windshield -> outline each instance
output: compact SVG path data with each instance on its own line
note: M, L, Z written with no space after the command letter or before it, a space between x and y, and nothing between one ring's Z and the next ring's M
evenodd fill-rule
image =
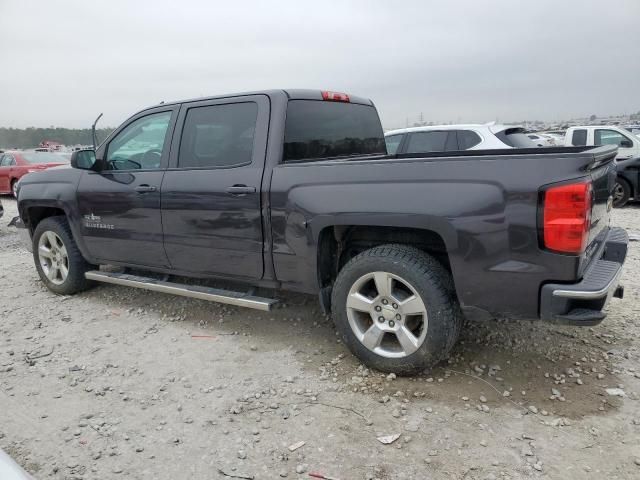
M48 152L28 152L26 153L21 153L21 157L29 163L32 164L55 163L69 163L69 156L65 154L56 153Z
M376 110L373 106L341 102L306 100L291 100L288 104L285 128L284 161L304 160L379 154L386 154L386 147L381 123Z

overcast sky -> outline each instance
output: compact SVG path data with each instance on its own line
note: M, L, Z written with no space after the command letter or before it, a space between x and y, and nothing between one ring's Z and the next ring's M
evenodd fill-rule
M85 0L71 1L0 0L0 126L45 126L88 127L99 112L104 112L102 126L116 126L137 110L161 101L271 88L313 88L343 91L374 99L386 128L402 127L417 120L422 111L425 121L481 122L526 119L554 120L579 116L638 112L640 108L640 0L430 1L309 1Z

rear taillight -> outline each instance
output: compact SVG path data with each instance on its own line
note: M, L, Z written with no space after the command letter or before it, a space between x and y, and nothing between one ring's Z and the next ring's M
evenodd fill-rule
M579 254L585 251L588 241L591 218L592 194L592 186L590 182L581 182L581 183L561 185L549 188L544 192L543 207L543 221L544 243L545 248L562 253Z
M350 100L348 95L344 93L333 92L329 91L323 91L321 92L323 100L329 101L344 102L348 103Z

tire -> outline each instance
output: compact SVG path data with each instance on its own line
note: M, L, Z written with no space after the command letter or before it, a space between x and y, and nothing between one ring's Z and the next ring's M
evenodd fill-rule
M95 268L85 260L79 250L71 232L69 225L65 217L61 216L54 216L42 220L35 229L33 237L33 254L36 268L41 279L48 289L57 294L70 295L83 291L91 287L93 283L84 277L85 272ZM44 255L47 250L49 255Z
M629 201L631 194L631 188L627 181L617 176L613 197L613 206L619 208L624 206Z
M352 258L340 271L333 288L332 297L332 309L334 322L345 344L365 365L384 372L391 372L401 375L412 375L434 366L445 359L456 342L461 329L463 318L456 296L451 275L436 259L416 248L397 244L389 244L367 250ZM386 288L388 295L379 293ZM408 329L412 336L406 335Z
M18 181L19 180L15 179L11 182L11 192L15 199L16 198L17 200L17 189Z

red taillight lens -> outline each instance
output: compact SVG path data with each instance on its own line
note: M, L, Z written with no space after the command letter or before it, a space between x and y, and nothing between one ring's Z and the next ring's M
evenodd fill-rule
M321 92L323 100L329 101L346 102L346 103L350 102L349 96L347 94L343 93L334 92L328 91L323 91Z
M592 193L592 186L590 182L564 185L549 188L544 193L544 205L543 216L544 246L548 249L564 253L579 254L585 251L588 241L591 217Z

